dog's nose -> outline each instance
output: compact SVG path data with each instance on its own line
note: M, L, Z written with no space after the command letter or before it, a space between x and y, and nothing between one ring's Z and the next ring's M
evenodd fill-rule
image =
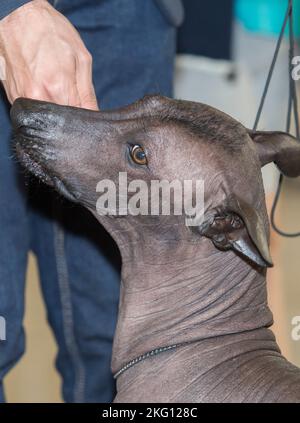
M13 127L15 131L20 131L26 133L32 130L43 131L58 124L61 118L54 110L55 106L54 104L37 100L28 99L24 98L18 98L13 104L12 108L10 113Z
M28 99L23 98L19 98L14 102L10 112L12 122L14 129L18 129L24 126L29 126L34 127L40 124L38 117L40 113L40 107L36 103L36 101Z

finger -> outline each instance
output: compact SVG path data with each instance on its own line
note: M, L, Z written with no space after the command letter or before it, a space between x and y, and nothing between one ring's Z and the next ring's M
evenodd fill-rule
M11 105L20 95L18 92L15 81L12 79L5 79L7 80L2 80L3 87L6 94L8 100Z
M60 79L57 83L49 85L45 87L46 94L45 96L48 101L62 105L66 105L76 107L81 107L81 103L80 98L77 87L75 72L71 75L68 75Z
M3 87L6 94L8 100L11 105L17 97L15 93L12 92L12 91L6 82L7 81L2 81Z
M89 52L86 50L78 56L77 65L76 75L77 83L77 87L80 98L81 103L81 107L93 110L99 110L99 108L92 79L92 58Z
M76 79L73 80L72 82L71 80L68 86L68 105L74 107L83 107L77 85L77 83ZM75 74L74 77L75 78Z

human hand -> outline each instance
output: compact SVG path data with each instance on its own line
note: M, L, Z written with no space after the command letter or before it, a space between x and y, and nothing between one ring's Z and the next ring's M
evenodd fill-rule
M8 99L12 103L17 97L24 97L54 102L60 104L97 110L98 106L92 80L92 58L76 30L71 23L45 0L32 0L0 21L0 55L4 58L6 78L3 83Z

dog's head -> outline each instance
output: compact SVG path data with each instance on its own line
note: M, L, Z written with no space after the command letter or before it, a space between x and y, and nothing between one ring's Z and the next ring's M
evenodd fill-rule
M263 267L272 265L268 245L269 232L260 167L274 161L285 175L294 177L300 175L300 144L292 137L284 133L274 132L252 132L229 116L209 106L193 102L173 100L158 96L149 96L127 107L109 112L98 112L63 106L27 99L18 99L13 105L11 114L15 135L15 146L18 157L25 166L43 181L53 186L68 199L78 202L95 212L98 198L99 181L108 180L118 185L120 173L126 173L128 184L137 180L145 182L148 186L153 181L204 181L204 220L195 227L183 229L199 237L204 236L211 239L216 247L223 250L232 249L245 258ZM148 216L129 216L136 226ZM171 210L177 209L173 199Z

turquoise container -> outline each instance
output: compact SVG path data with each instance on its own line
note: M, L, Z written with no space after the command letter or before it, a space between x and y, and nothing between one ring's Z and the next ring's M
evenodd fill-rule
M235 0L235 16L248 30L266 35L278 35L281 29L288 4L288 0ZM300 37L300 0L294 0L294 30L297 37ZM286 34L288 34L288 27L286 30Z

